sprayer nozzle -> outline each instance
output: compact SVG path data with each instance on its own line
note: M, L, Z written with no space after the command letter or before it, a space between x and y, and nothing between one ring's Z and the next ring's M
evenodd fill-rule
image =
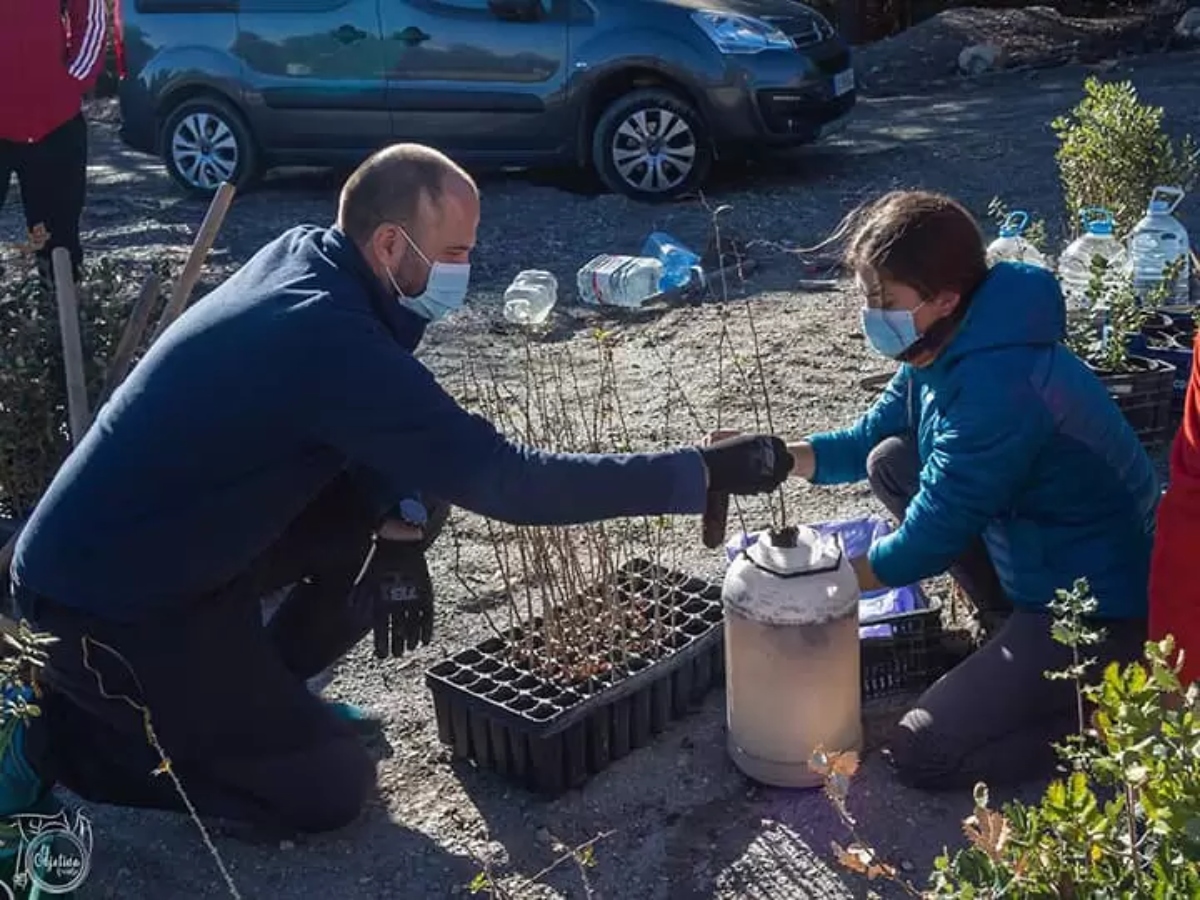
M795 548L798 544L798 526L785 526L777 529L774 528L770 530L769 535L770 542L772 546L782 548Z

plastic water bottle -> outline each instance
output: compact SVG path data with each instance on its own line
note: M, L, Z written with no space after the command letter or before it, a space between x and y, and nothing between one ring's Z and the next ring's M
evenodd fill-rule
M686 287L695 279L702 284L704 276L703 270L700 266L700 257L680 242L665 232L653 232L647 238L642 249L642 256L659 260L663 267L663 273L658 286L660 291L666 291Z
M1105 265L1103 280L1106 290L1096 305L1100 308L1105 308L1108 292L1119 278L1127 260L1126 250L1114 234L1114 225L1111 213L1103 209L1094 208L1081 211L1085 232L1065 249L1059 259L1058 274L1068 308L1078 310L1089 309L1088 290L1093 280L1094 262L1098 257Z
M521 325L536 325L545 322L556 303L557 297L557 280L552 273L541 270L524 270L517 275L505 293L503 314L506 321Z
M991 266L1004 261L1020 262L1048 268L1045 258L1034 245L1021 236L1028 224L1029 216L1025 211L1013 211L1006 217L999 230L999 236L987 247L987 264Z
M1143 302L1161 286L1168 266L1183 257L1177 279L1164 300L1167 306L1188 306L1190 301L1190 243L1187 230L1172 214L1185 194L1179 188L1159 186L1154 189L1145 217L1136 224L1128 236L1128 270L1132 277L1134 291Z
M577 272L577 285L582 302L592 305L606 305L633 308L639 307L649 298L659 293L659 287L663 273L663 265L657 258L602 254L591 260Z

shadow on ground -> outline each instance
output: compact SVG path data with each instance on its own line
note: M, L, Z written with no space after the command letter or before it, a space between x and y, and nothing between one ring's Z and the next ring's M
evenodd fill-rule
M469 883L479 869L472 859L446 851L426 834L393 822L383 808L372 809L356 824L332 836L289 842L267 842L232 838L215 829L211 835L241 897L252 898L291 896L357 898L453 896ZM83 896L141 900L152 897L233 897L216 860L206 853L194 823L184 816L90 806L95 840L90 884L103 884L103 894L90 892L85 883ZM185 863L180 857L180 847L189 848L190 859Z

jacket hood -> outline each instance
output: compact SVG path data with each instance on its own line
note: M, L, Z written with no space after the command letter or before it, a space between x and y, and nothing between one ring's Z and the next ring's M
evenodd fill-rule
M1066 336L1066 314L1064 298L1056 276L1045 268L1017 262L1002 262L996 264L972 297L969 308L960 328L939 356L932 369L942 368L965 355L985 350L1016 346L1044 346L1059 343Z

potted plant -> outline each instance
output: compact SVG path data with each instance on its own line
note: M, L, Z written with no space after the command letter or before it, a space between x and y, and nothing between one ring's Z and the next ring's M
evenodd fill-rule
M1142 357L1159 360L1170 365L1174 372L1171 406L1171 422L1178 423L1182 416L1184 401L1191 372L1195 331L1195 317L1193 309L1163 306L1164 299L1171 296L1175 279L1181 276L1182 261L1178 261L1167 268L1162 282L1146 299L1146 319L1139 334L1132 336L1129 343L1130 352Z
M1129 273L1109 271L1104 261L1098 257L1094 262L1087 294L1087 308L1069 315L1066 343L1099 377L1147 449L1153 452L1159 450L1170 438L1172 392L1175 379L1175 367L1170 362L1134 352L1134 347L1144 347L1143 329L1153 309L1138 302Z
M1056 156L1068 221L1077 234L1084 208L1100 206L1112 212L1116 233L1126 235L1143 215L1156 185L1175 185L1188 192L1195 183L1200 162L1197 147L1190 136L1175 142L1163 127L1164 109L1143 103L1134 85L1130 81L1104 82L1092 75L1084 83L1085 97L1066 115L1056 118L1051 124L1059 143Z

